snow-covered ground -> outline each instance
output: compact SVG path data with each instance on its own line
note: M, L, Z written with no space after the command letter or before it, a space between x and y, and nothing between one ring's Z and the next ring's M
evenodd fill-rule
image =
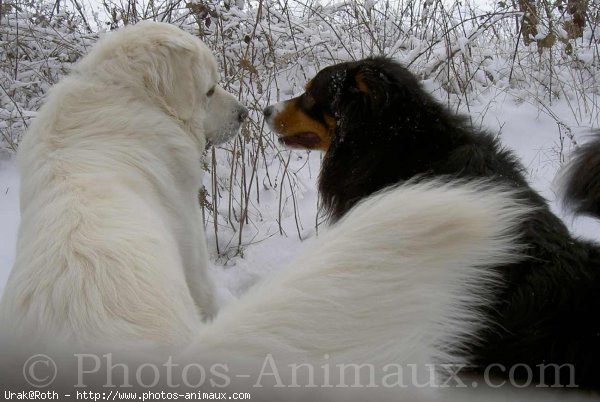
M600 222L589 219L565 216L556 201L554 179L560 166L561 156L561 137L557 120L572 128L577 141L582 143L590 132L590 123L579 124L574 118L567 100L555 102L551 107L553 117L541 106L520 101L502 90L481 95L469 108L475 124L482 124L493 133L498 133L504 144L517 152L530 175L531 182L553 205L555 212L564 217L566 222L577 235L600 240ZM282 219L282 227L287 235L279 235L279 226L276 222L278 195L274 190L265 191L260 205L264 213L262 221L255 221L252 225L265 225L257 230L261 235L245 247L243 255L227 259L226 263L215 259L216 253L212 250L213 262L212 270L223 300L229 300L238 297L253 283L261 277L279 269L298 254L302 247L298 232L304 238L314 236L317 195L315 183L319 164L318 154L298 152L291 155L297 166L305 165L307 156L311 168L304 167L295 171L302 184L296 195L298 217L292 213ZM0 291L2 291L15 257L16 238L19 220L18 201L18 176L13 156L0 155ZM572 147L569 138L564 138L562 154L568 154ZM208 229L209 246L214 248L211 233ZM301 230L297 230L297 220L301 221Z

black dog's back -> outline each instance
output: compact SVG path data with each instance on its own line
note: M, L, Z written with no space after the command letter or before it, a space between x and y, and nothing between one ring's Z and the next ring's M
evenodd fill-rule
M500 145L490 134L473 130L467 119L450 112L423 89L414 76L399 64L385 58L376 58L332 66L354 71L344 74L350 76L360 74L363 84L368 87L368 95L358 96L350 91L343 91L338 101L333 102L338 107L333 112L340 122L323 161L319 183L319 188L324 210L334 220L340 218L360 200L387 186L419 176L436 176L447 175L451 178L494 178L518 187L528 187L522 168L515 156ZM542 202L541 198L532 192L531 196ZM334 70L329 74L333 76L341 74Z
M474 370L482 372L492 364L496 364L487 374L513 377L554 384L554 366L538 368L539 364L574 365L573 373L568 365L559 369L558 384L600 388L600 321L596 318L600 307L600 248L596 245L573 238L562 221L551 212L545 200L529 186L517 158L488 133L474 130L464 118L455 116L423 90L415 78L400 65L387 59L378 58L340 65L349 72L345 75L361 74L362 97L341 97L336 112L340 121L323 162L319 185L324 208L334 220L342 216L360 200L389 185L418 177L446 176L448 180L486 178L500 185L519 189L523 197L538 209L522 223L521 231L528 258L520 263L499 267L505 281L490 298L490 305L480 307L489 318L489 328L473 336L468 360L475 365ZM584 185L584 175L571 191L583 211L599 213L600 185L596 180L593 186ZM579 165L590 171L600 170L599 151L594 159L587 158Z

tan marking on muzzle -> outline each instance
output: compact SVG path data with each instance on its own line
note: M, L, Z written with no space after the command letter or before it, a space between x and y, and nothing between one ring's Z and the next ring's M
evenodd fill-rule
M319 143L311 146L301 146L305 149L327 151L331 143L331 138L335 130L336 124L335 119L331 116L325 114L325 123L320 122L315 120L309 116L299 107L300 97L286 101L282 110L273 117L273 130L282 138L290 137L304 133L315 133L320 139Z

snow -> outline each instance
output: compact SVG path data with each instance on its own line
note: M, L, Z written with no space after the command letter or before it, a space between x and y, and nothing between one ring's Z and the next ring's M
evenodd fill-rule
M0 293L2 292L15 258L16 244L16 239L19 221L19 204L18 200L19 186L18 176L13 156L4 156L4 160L0 153Z
M253 235L244 234L246 245L243 249L243 256L239 255L225 258L217 256L215 245L214 233L207 227L207 234L209 249L211 256L211 271L216 282L219 296L225 302L238 298L253 284L262 277L279 269L292 260L302 248L302 242L299 238L306 239L315 235L315 220L317 212L316 172L318 172L319 160L312 153L307 163L311 164L312 176L307 168L299 168L296 172L301 183L302 193L294 194L298 200L297 215L294 216L293 208L284 208L285 214L282 219L283 236L277 223L278 215L279 194L272 190L264 190L261 194L261 202L258 208L262 211L260 225L255 223L249 230ZM297 157L296 163L298 167L303 166L307 156L307 152L295 152L291 155ZM296 219L299 227L297 230Z
M316 180L320 159L317 154L296 151L291 154L290 171L300 183L294 195L297 205L297 216L291 208L284 208L281 225L285 235L280 235L278 220L279 194L272 189L261 192L260 205L255 207L261 212L260 218L254 217L244 241L243 255L217 256L214 238L210 227L206 228L212 262L211 271L216 282L220 298L225 302L238 298L254 283L262 277L280 269L302 250L303 244L298 234L304 239L315 235L315 223L317 199ZM570 127L575 127L573 134L578 142L584 142L589 132L589 125L578 125L566 100L555 101L549 110L537 104L527 102L498 89L481 94L477 100L469 105L473 123L477 126L481 124L492 133L498 133L504 144L515 151L520 157L529 174L532 185L550 201L555 212L563 217L575 234L600 241L600 222L590 219L574 218L564 213L556 201L554 180L563 158L568 157L570 140L564 139L562 152L558 121ZM0 292L4 286L15 257L15 248L19 217L18 206L18 176L13 155L0 159L0 269ZM426 86L435 93L434 83L428 82ZM285 202L292 202L288 194Z

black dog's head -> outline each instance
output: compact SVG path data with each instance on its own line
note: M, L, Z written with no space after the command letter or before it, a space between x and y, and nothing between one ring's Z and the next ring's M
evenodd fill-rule
M304 93L298 97L267 107L264 112L267 121L272 130L278 134L281 143L294 148L325 151L319 186L324 207L335 220L360 199L386 186L428 171L433 163L449 152L450 144L460 129L461 122L423 90L416 77L400 64L386 58L368 58L361 61L342 63L325 68L307 83Z
M306 84L304 93L295 98L269 106L264 111L267 122L273 131L279 135L280 142L294 148L327 151L332 143L336 141L336 135L344 136L347 130L361 127L367 130L370 134L383 128L385 122L389 120L387 114L392 113L394 117L398 117L396 106L400 103L409 103L413 105L428 103L429 97L423 93L415 77L398 63L386 58L372 58L354 62L341 63L323 69L311 80ZM411 115L405 109L404 114Z

